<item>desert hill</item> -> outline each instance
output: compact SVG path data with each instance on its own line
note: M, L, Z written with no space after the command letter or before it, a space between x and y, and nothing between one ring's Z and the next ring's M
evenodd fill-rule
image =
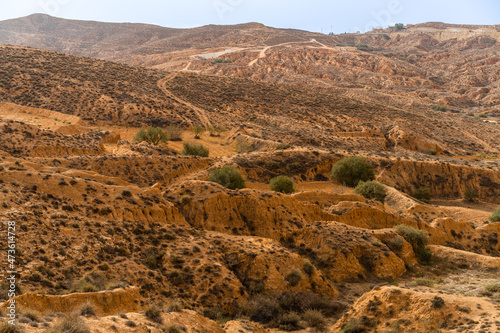
M391 28L360 34L343 34L330 36L291 29L276 29L253 23L230 26L208 26L190 29L173 29L150 25L106 23L68 20L37 14L22 18L0 22L0 43L27 46L154 68L254 79L312 87L330 92L341 92L346 95L371 102L381 102L400 107L412 106L426 111L433 107L444 106L451 112L464 115L498 117L500 65L498 56L500 35L499 26L454 25L434 22L408 26L402 30Z
M58 53L27 48L2 46L0 52L4 60L1 66L0 98L4 101L30 107L40 108L81 117L83 121L126 124L138 127L143 124L173 124L187 127L194 124L215 125L219 123L232 128L241 127L245 133L254 137L257 145L264 145L284 143L322 147L341 147L347 149L384 150L393 148L422 153L434 149L438 155L495 153L500 134L497 125L474 120L467 116L410 107L400 108L385 102L370 103L358 100L340 93L319 92L312 87L307 88L245 79L147 69Z
M186 49L208 48L263 43L267 41L270 45L279 42L280 38L302 40L321 35L304 31L271 28L257 23L252 23L229 26L222 26L212 25L191 29L176 29L144 24L118 23L108 23L89 21L66 20L43 14L35 14L27 17L0 22L0 44L20 45L72 54L105 59L111 59L118 53L122 55L130 55L155 54Z

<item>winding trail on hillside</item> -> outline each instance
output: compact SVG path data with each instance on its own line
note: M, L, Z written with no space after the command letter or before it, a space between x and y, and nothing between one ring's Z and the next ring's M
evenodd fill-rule
M167 82L172 80L178 75L175 73L171 73L157 82L157 86L163 91L165 95L179 103L184 105L193 110L197 114L198 118L202 125L206 127L211 126L211 123L209 119L205 110L196 106L191 103L180 98L171 92L167 87Z
M266 57L266 52L270 49L276 47L292 44L296 44L309 43L315 42L317 41L313 39L308 41L294 42L288 42L264 47L260 52L258 57L250 62L247 67L251 67L252 66L259 60Z

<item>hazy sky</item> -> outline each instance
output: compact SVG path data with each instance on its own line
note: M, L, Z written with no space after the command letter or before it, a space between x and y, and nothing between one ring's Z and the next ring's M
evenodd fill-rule
M169 27L192 27L210 24L232 24L250 22L259 22L269 26L285 28L295 28L326 33L332 31L336 33L362 31L375 26L386 26L396 23L419 23L431 21L437 21L449 23L478 24L500 24L500 0L344 0L213 0L15 0L0 0L0 20L19 17L37 13L44 13L63 18L118 22L128 22L149 23Z

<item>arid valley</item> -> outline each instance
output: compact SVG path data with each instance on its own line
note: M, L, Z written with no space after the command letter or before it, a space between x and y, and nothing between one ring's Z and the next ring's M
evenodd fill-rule
M195 332L199 333L330 332L356 333L457 332L500 333L500 26L454 25L434 22L381 29L365 33L328 35L292 29L276 29L257 23L178 29L142 24L65 20L40 13L0 23L0 222L1 235L0 332ZM9 271L15 271L16 326L9 326ZM15 269L3 269L8 265L15 256Z

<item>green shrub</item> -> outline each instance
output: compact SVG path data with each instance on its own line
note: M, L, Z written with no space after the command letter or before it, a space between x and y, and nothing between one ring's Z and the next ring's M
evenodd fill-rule
M285 280L291 284L289 285L295 286L301 281L302 277L302 276L301 272L297 269L295 269L285 277Z
M157 145L162 142L167 142L168 140L168 136L167 134L162 128L158 127L151 127L151 126L146 129L147 130L143 129L139 130L139 132L134 136L133 141L136 142L142 142L144 141L151 144L156 145Z
M433 155L433 156L437 155L437 153L436 149L428 149L424 151L426 152L425 153L429 155Z
M489 218L491 222L500 222L500 205L492 214Z
M220 58L217 58L213 59L213 62L216 63L231 63L234 61L227 59Z
M287 194L293 193L295 191L294 186L292 179L286 176L278 176L272 179L271 179L269 187L270 187L270 190Z
M209 155L209 149L204 146L201 144L191 143L187 143L187 142L183 144L183 149L181 153L181 155L193 156L208 157Z
M398 32L399 31L404 29L404 24L402 23L397 23L395 24L395 28Z
M201 134L202 135L205 131L205 128L203 126L197 125L192 127L192 130L195 135L195 139L199 139Z
M315 267L310 261L306 259L303 263L303 268L304 272L310 276L314 273L315 269Z
M374 169L372 165L365 158L361 157L351 157L347 158L344 158L335 164L332 169L331 173L331 177L336 180L348 186L353 187L357 186L359 182L364 181L369 181L375 179Z
M375 181L370 181L366 182L360 181L355 189L355 193L363 195L366 199L374 199L384 204L387 192L384 186L380 183Z
M479 194L476 188L466 188L465 192L464 193L464 200L470 202L474 202L478 200Z
M433 106L432 109L436 111L440 111L445 112L447 111L447 108L444 106Z
M427 238L425 234L422 230L418 230L412 227L405 225L397 225L395 228L398 232L405 240L411 244L414 252L419 259L421 264L428 264L430 261L432 256L430 252L425 247L427 240Z
M230 165L225 166L214 170L210 173L209 177L209 181L217 183L229 189L235 190L236 189L241 189L245 187L245 183L240 173L234 166Z
M411 244L418 244L416 245L425 244L426 242L426 238L425 234L422 230L418 230L410 226L404 225L396 225L395 228L399 234L405 238L405 240Z
M430 189L428 188L420 187L422 188L419 188L412 193L412 196L418 200L427 203L430 201L431 197L430 193Z

